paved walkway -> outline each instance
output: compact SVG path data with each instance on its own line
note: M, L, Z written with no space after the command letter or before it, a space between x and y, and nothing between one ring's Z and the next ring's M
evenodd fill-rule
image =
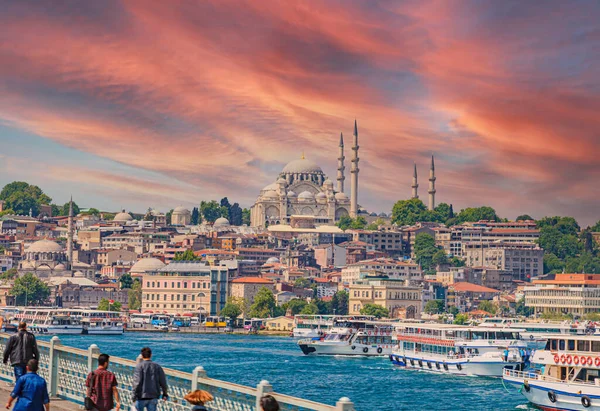
M51 399L51 410L54 411L56 410L61 411L81 411L82 407L78 406L78 405L68 401L59 399ZM13 387L4 381L0 381L0 409L4 409L9 397ZM16 402L17 401L13 402L13 407Z

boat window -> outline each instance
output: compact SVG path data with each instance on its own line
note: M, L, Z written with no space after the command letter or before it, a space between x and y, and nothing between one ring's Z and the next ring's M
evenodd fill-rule
M565 340L559 340L559 350L565 350Z
M558 348L558 341L555 339L551 340L550 339L551 345L551 350L552 350L556 351Z
M591 346L592 350L590 351L598 353L600 352L600 341L591 341Z
M585 351L585 352L589 351L590 347L590 342L585 340L578 340L577 343L577 351Z
M552 349L551 347L553 340L548 339L544 349L548 351Z
M568 340L568 351L574 351L575 349L575 340Z

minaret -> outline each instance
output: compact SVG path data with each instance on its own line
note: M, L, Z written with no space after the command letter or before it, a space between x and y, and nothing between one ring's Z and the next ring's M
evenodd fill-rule
M68 227L68 235L67 250L68 264L68 268L73 274L73 236L74 232L73 221L73 202L71 197L69 206Z
M344 148L343 135L341 132L340 136L339 151L337 175L337 191L343 194L344 190L344 182L345 178L344 173L345 169L344 162L345 158L344 153Z
M418 189L417 170L416 163L414 163L414 171L412 185L412 198L414 199L418 199Z
M355 118L354 133L354 144L352 148L353 152L353 155L351 171L351 206L350 215L352 218L356 218L358 214L358 176L359 170L358 165L359 161L358 152L359 148L358 141L358 137L357 122Z
M435 188L435 183L436 179L435 174L434 157L432 154L431 162L429 180L429 188L428 192L429 196L428 209L430 210L434 210L435 206L435 195L436 191Z

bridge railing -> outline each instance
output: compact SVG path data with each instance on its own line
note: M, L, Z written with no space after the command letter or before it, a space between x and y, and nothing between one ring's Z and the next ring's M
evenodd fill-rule
M207 390L215 399L205 405L210 411L260 411L259 400L265 393L274 396L280 404L282 411L354 411L354 404L347 398L342 398L334 405L327 405L274 392L268 381L261 381L256 388L236 384L207 377L204 367L198 366L190 373L164 368L169 388L169 400L165 402L160 400L158 410L186 411L191 409L191 405L186 403L184 397L188 392L198 389ZM62 345L60 339L55 336L49 342L37 341L41 359L38 373L46 379L51 397L57 397L82 404L86 393L85 381L88 374L97 368L97 360L100 350L95 344L84 350ZM132 405L132 389L135 361L113 356L110 356L110 369L116 376L122 408L126 410ZM14 381L13 369L9 364L0 364L0 379L7 381ZM9 335L0 333L0 356L3 354Z

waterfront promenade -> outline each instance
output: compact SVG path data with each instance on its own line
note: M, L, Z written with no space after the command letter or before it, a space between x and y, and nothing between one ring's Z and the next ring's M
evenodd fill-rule
M160 402L159 410L188 410L192 408L182 399L190 390L201 389L208 391L214 396L215 400L207 405L210 410L229 411L251 411L258 410L258 400L266 393L273 395L278 401L284 411L354 411L354 404L348 398L342 398L334 405L328 405L276 393L267 381L261 381L257 387L250 387L210 378L201 366L197 366L192 373L184 372L165 368L169 387L170 400L166 402ZM47 380L51 397L70 401L76 404L82 404L86 392L84 383L87 374L97 366L97 357L100 353L100 348L94 344L85 350L64 346L58 337L53 337L50 342L38 341L41 359L39 374ZM128 410L131 405L131 392L135 361L111 356L110 370L115 373L118 380L123 409ZM13 368L3 364L0 368L0 379L9 382L13 381ZM0 353L2 352L9 336L8 334L0 334ZM104 352L111 354L109 346Z

